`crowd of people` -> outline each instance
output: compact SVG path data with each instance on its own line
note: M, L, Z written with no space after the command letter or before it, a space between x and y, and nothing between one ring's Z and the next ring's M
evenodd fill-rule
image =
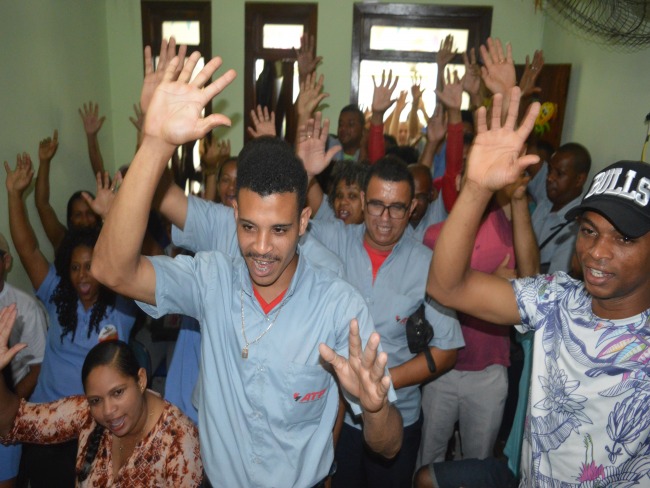
M12 258L8 241L0 234L0 369L0 488L62 486L369 487L644 486L650 474L650 437L647 318L650 311L650 169L644 162L620 161L599 172L588 185L591 157L586 147L573 141L554 149L531 133L539 110L535 84L545 60L537 51L517 81L511 46L494 39L464 54L464 76L446 67L457 54L452 36L444 39L437 54L437 87L424 87L415 79L407 117L407 92L396 93L397 79L390 71L375 75L372 105L366 113L353 104L341 109L336 135L318 108L327 95L312 40L306 35L297 54L301 89L295 104L298 130L291 145L277 135L272 107L259 107L251 113L250 139L235 157L229 141L209 136L215 127L231 124L226 115L201 113L237 76L232 69L211 80L222 64L217 56L192 76L201 54L163 40L155 70L151 48L146 47L143 89L133 120L139 139L133 162L110 179L96 137L105 119L92 101L80 108L97 194L79 190L69 198L65 226L49 203L49 169L58 147L58 131L40 141L34 203L56 259L50 264L41 251L28 216L25 194L35 174L29 153L19 154L13 167L5 161L11 242L35 290L35 298L5 282ZM149 388L150 378L131 346L138 307L152 317L179 316L179 331L162 396ZM178 146L196 141L200 144L202 191L187 195L174 176ZM504 417L514 337L524 355L515 415ZM511 432L502 454L495 446L503 421ZM436 109L422 103L424 89L436 90ZM464 92L469 95L470 109L461 110Z

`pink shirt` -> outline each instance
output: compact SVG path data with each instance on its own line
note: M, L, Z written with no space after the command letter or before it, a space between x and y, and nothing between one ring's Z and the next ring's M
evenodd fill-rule
M466 346L459 350L455 369L461 371L480 371L493 364L510 366L509 350L510 346L509 335L509 327L493 324L469 315L458 312L458 316ZM500 207L492 206L487 216L481 225L478 231L471 260L471 269L487 273L493 273L499 266L507 254L511 256L507 267L513 269L515 265L512 226ZM430 226L426 231L424 237L424 244L433 250L444 222Z

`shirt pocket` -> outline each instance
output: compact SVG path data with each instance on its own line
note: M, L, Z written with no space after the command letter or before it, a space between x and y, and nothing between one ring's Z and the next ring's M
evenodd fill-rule
M336 384L329 372L319 365L302 365L294 363L289 363L284 380L282 405L284 420L289 428L293 426L300 426L311 423L320 423L331 388L336 388Z

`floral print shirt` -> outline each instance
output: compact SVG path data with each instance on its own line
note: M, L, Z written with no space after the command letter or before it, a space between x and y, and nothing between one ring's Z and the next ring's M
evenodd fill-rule
M597 317L592 312L591 299L582 282L574 280L564 273L514 280L513 285L524 328L535 331L532 374L522 453L522 486L549 487L649 486L650 482L650 382L648 378L650 351L650 310L626 319L608 320Z
M202 465L199 449L198 433L195 425L172 404L165 402L163 412L152 430L138 443L130 457L114 479L112 460L112 434L104 429L96 456L87 479L76 484L80 487L146 488L151 487L199 487L202 481ZM16 442L25 442L39 444L54 444L78 438L77 473L83 465L89 438L96 425L91 415L87 400L82 396L73 396L49 403L35 404L22 401L12 429L9 434L2 439L3 443Z

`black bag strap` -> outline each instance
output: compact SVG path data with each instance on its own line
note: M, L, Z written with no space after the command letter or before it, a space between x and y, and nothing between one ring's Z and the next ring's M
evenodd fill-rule
M566 222L556 225L550 229L555 231L543 241L539 248L540 251L552 240L561 232L563 228L564 228L572 222L573 221L566 221Z

